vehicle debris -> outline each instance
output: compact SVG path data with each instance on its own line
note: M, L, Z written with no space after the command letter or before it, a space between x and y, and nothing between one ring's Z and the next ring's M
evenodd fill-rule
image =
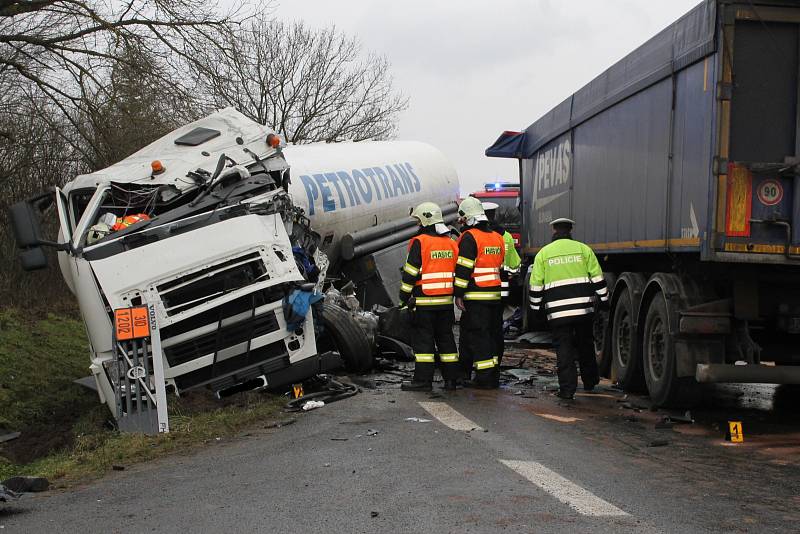
M0 485L0 502L9 502L13 500L16 500L20 497L16 493L10 490L1 484Z
M367 436L374 436L380 433L380 431L375 429L368 429L366 433Z
M666 446L670 444L670 441L666 440L653 440L648 443L648 447L661 447Z
M422 418L414 417L409 417L405 419L405 421L412 422L426 423L431 422L431 420Z
M43 492L48 490L50 486L49 480L43 477L21 476L15 476L2 481L0 484L9 490L16 494L36 492Z
M285 426L293 424L298 420L294 418L284 420L271 422L264 426L265 429L279 428Z
M302 409L303 411L307 411L311 410L325 406L325 402L323 401L317 401L311 400L302 405Z
M515 378L520 381L529 381L536 378L536 374L533 370L524 368L518 368L514 369L507 369L502 372Z
M9 441L14 440L20 437L21 436L21 432L11 432L4 434L0 435L0 443L3 443Z

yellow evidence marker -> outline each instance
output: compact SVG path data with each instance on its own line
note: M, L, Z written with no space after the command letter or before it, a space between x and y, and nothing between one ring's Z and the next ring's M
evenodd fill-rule
M293 384L292 388L293 388L292 394L295 399L303 397L304 393L302 384Z
M729 428L728 433L726 437L730 442L735 443L742 443L744 440L742 425L741 421L729 421Z

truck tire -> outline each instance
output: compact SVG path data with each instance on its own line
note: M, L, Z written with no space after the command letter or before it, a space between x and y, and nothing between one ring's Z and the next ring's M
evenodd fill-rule
M594 344L599 373L601 377L610 377L612 361L611 336L612 332L611 315L608 309L601 309L596 312L593 324ZM613 294L613 290L617 279L616 275L612 273L603 273L607 284L609 295Z
M345 364L347 370L353 372L364 372L370 370L373 364L372 349L364 332L354 318L345 310L334 304L326 302L322 304L322 321L324 332L317 344L324 348L330 348L339 352Z
M623 386L625 390L637 392L642 391L644 387L640 352L636 339L634 308L629 288L625 287L621 292L613 311L613 318L611 344L612 359L611 364L611 378Z
M651 299L648 306L642 334L642 357L644 375L651 401L655 407L690 407L696 403L699 397L700 387L692 377L677 377L676 372L677 362L673 338L670 333L667 303L663 294L659 291Z
M609 316L609 312L605 310L599 310L595 313L593 322L594 346L598 369L600 376L604 377L608 377L610 372L611 363L610 337L608 328Z

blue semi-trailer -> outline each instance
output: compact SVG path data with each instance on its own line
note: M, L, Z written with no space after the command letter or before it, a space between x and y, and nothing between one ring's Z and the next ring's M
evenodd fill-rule
M575 236L596 251L613 289L610 312L597 314L596 342L601 370L630 390L646 388L656 406L692 405L700 398L701 383L720 382L800 384L800 103L800 2L706 0L520 132L505 132L487 151L488 156L518 158L522 191L523 247L528 262L550 238L549 222L558 216L576 219Z

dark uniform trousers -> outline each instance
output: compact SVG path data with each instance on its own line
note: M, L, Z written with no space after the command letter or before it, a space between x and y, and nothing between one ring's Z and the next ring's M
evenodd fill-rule
M462 314L460 319L459 340L459 358L464 378L469 380L473 369L476 369L475 382L480 385L495 386L499 380L499 359L503 353L502 345L498 346L497 331L502 332L502 306L499 301L485 302L470 300L464 300L466 309ZM479 364L493 359L493 365L489 368L481 369Z
M590 388L599 383L599 374L593 342L593 324L591 315L576 322L551 327L557 354L557 367L559 386L562 393L573 396L577 388L578 373L576 367L576 362L580 369L580 375L584 388Z
M414 312L415 337L413 341L413 347L416 358L414 377L414 381L430 383L433 379L435 364L435 355L439 356L443 378L447 380L456 380L459 374L458 365L458 353L453 331L454 323L454 314L452 305L445 309L426 309L421 306L417 306Z

